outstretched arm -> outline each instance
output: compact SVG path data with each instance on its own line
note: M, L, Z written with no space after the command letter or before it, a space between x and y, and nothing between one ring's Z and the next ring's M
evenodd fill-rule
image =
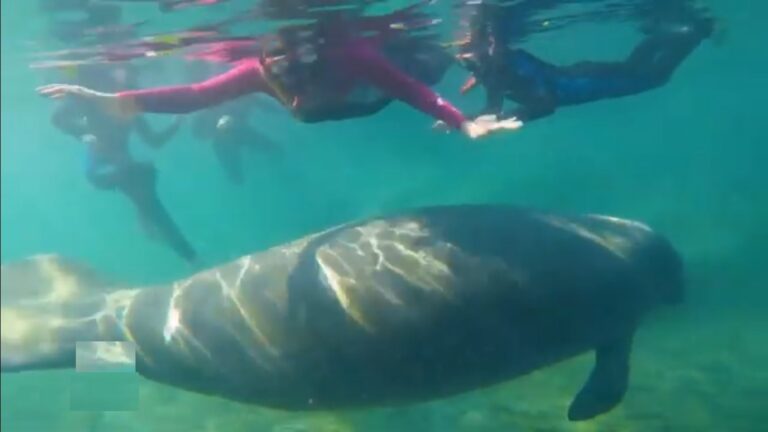
M483 113L484 114L501 115L504 103L504 96L503 89L494 83L490 83L485 87L486 97L486 101Z
M172 124L163 130L159 131L154 130L144 117L138 117L135 121L136 132L146 143L152 147L158 148L164 145L173 138L178 131L181 124L181 117L177 117Z
M471 138L478 138L494 131L518 129L523 124L515 119L499 121L494 118L487 117L470 121L455 107L447 101L443 99L428 86L409 76L395 67L373 47L361 41L348 48L345 66L359 79L370 83L383 90L391 96L404 102L429 115L453 129L459 129Z
M485 105L478 115L493 115L498 116L502 114L504 102L504 95L502 89L490 83L482 83L485 91ZM461 88L461 93L465 94L476 88L480 84L476 77L472 75Z
M36 90L42 95L51 98L58 98L73 95L99 105L101 109L117 116L130 117L142 112L183 114L213 106L249 93L270 91L264 78L261 63L253 58L228 71L200 83L193 84L128 91L117 93L102 93L76 85L54 84L41 87Z
M513 116L525 122L541 119L553 114L557 108L557 104L554 95L547 91L540 89L529 94L522 98L519 106L505 114L505 117Z
M385 91L389 95L406 103L438 120L442 121L454 129L460 129L467 120L463 114L451 104L444 100L429 87L402 72L394 66L374 48L361 42L353 45L349 50L348 64L344 65L360 79L369 82Z
M530 105L528 106L522 105L514 109L506 112L501 116L504 118L516 118L524 122L529 122L547 117L553 114L556 110L554 105Z
M253 92L266 91L267 86L263 76L263 70L260 62L254 59L243 63L236 67L226 72L199 83L177 86L162 87L150 89L129 91L119 93L118 98L132 100L139 112L166 113L175 113L179 114L188 113L217 105L222 103Z

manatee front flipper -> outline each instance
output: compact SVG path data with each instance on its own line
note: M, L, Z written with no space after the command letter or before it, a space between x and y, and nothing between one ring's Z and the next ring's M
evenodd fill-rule
M587 420L607 412L620 403L628 387L629 367L629 362L632 340L632 334L626 337L596 348L595 364L587 381L569 407L568 416L569 420L574 421Z

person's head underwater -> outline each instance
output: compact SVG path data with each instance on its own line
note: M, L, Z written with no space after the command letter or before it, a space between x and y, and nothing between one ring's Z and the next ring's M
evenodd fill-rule
M496 43L495 39L491 34L485 44L481 41L466 40L459 43L459 53L455 56L458 63L471 74L467 82L462 88L463 93L468 91L480 82L487 82L493 78L494 64L503 54L500 46Z
M89 86L96 88L101 91L110 92L114 92L123 91L137 86L137 73L136 66L125 63L118 63L116 64L96 64L80 67L78 71L77 80L80 85Z

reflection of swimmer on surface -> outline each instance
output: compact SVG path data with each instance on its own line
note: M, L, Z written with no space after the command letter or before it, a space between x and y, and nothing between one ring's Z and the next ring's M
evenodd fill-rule
M400 100L462 132L474 139L495 131L519 128L521 123L513 120L499 121L489 118L469 120L456 108L438 95L426 84L403 71L401 64L422 65L423 69L437 68L439 78L450 66L450 60L435 63L435 57L446 57L440 45L400 38L398 49L388 50L399 30L388 24L402 17L396 13L370 21L378 36L369 36L361 23L335 15L312 24L307 31L314 35L314 45L290 42L279 55L254 55L241 61L232 70L196 84L165 87L115 93L104 93L78 86L54 84L37 89L42 95L53 97L73 95L91 100L107 111L128 115L144 112L161 113L188 113L210 107L252 93L264 93L278 100L301 120L309 122L346 119L376 113L393 100ZM284 43L287 31L278 35ZM363 104L354 98L363 98Z
M179 256L191 263L196 262L196 253L174 222L157 195L156 186L156 169L150 163L135 161L130 153L129 144L131 132L136 132L143 141L153 147L160 147L174 136L180 124L178 120L165 131L155 132L141 116L130 120L118 119L94 109L92 105L76 99L66 99L57 107L50 120L59 130L83 143L87 150L85 170L89 183L102 190L118 190L129 199L136 209L140 221L148 233L159 238L170 246ZM122 68L109 69L94 66L80 69L78 80L100 88L124 88L132 78L127 70Z
M519 106L504 115L513 116L524 122L542 118L552 114L560 107L637 94L657 88L666 84L679 65L706 39L712 35L713 22L710 18L688 17L679 25L656 28L640 42L625 60L617 62L593 62L587 61L565 66L553 65L522 49L509 47L503 22L498 15L504 12L485 4L486 12L478 14L469 39L459 57L462 64L473 74L462 89L465 93L481 83L487 93L484 113L502 115L505 98L516 102Z
M134 29L132 25L121 25L122 13L121 7L115 4L88 0L69 0L65 1L47 0L40 0L38 4L41 12L49 16L49 34L57 40L67 43L81 43L89 39L101 43L134 34ZM68 16L74 13L81 15L76 18Z
M164 12L169 12L193 6L207 6L226 2L227 0L111 0L112 2L127 3L125 4L148 3L157 4L159 9Z

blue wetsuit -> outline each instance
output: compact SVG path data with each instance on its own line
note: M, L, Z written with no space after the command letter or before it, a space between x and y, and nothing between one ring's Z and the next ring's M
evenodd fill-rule
M156 187L156 170L151 164L134 160L130 155L128 147L130 133L140 120L129 123L116 121L85 104L72 100L66 100L54 114L53 122L61 131L87 144L84 162L85 173L89 182L99 189L119 191L129 199L136 209L141 221L145 226L158 234L180 257L191 263L195 263L197 254L181 232L157 196ZM145 124L138 127L146 128Z
M530 81L538 90L551 93L558 106L575 105L602 99L619 97L643 92L656 86L656 82L650 77L634 74L620 66L599 68L581 73L571 73L567 69L559 68L544 62L523 50L512 50L506 57L507 67L516 71L518 77Z
M525 50L503 48L485 58L484 63L470 68L485 86L487 93L486 113L501 114L504 98L517 102L520 106L508 115L515 116L526 122L552 114L558 107L580 104L641 93L664 85L681 63L712 31L711 22L705 21L679 31L662 32L648 36L637 46L626 60L619 62L583 62L565 66L558 66L545 62Z

